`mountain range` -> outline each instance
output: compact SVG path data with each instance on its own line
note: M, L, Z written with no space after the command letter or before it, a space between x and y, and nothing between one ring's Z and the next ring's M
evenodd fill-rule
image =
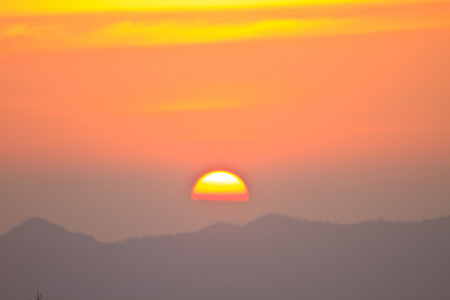
M142 300L146 299L167 300L229 300L233 299L258 300L425 300L450 300L450 217L446 217L414 223L396 223L385 221L371 221L357 224L345 225L298 220L278 215L266 215L244 226L219 223L197 232L127 240L113 243L102 243L87 235L73 233L39 218L30 219L0 238L0 300L30 300L38 288L50 300Z

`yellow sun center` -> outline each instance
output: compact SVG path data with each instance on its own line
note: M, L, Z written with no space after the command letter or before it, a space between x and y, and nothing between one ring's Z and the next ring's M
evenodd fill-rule
M247 201L249 197L249 192L244 182L236 175L232 173L224 171L215 171L206 174L199 178L192 188L191 195L192 199L197 200L206 200L229 201Z

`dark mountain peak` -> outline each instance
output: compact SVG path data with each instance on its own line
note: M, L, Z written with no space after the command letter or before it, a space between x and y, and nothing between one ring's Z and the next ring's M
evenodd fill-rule
M14 228L8 233L4 236L12 236L29 235L45 233L53 232L64 233L69 233L67 230L48 221L38 217L34 217L26 221L18 226Z
M3 237L5 240L28 241L40 241L44 242L67 241L74 237L79 239L95 241L95 239L89 236L81 234L76 233L72 233L60 226L54 224L48 221L38 217L34 217L26 221L20 225L14 228Z
M17 227L26 228L46 227L49 228L63 228L46 220L39 217L34 217L32 218L31 218L20 225Z
M220 233L231 232L241 228L241 226L234 224L222 222L221 222L214 224L203 229L198 232L205 233Z
M246 227L270 227L291 226L299 223L299 221L293 218L286 216L275 214L267 214L247 224Z

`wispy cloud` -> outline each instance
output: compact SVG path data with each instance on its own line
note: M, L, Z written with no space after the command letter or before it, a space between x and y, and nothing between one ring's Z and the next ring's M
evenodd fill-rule
M80 12L100 12L123 11L166 11L189 10L239 9L263 8L303 6L316 5L351 4L355 3L360 4L407 3L427 2L427 0L217 0L213 1L195 0L168 0L164 1L154 0L122 0L94 1L82 0L69 2L53 0L24 0L20 1L8 0L4 0L0 2L0 15L25 15L54 14Z
M446 12L450 5L444 4L389 6L390 5L366 6L355 6L319 8L304 10L275 10L270 13L265 10L257 10L238 13L206 13L197 13L185 12L162 14L155 13L145 14L99 15L94 17L85 15L74 15L66 18L60 17L28 17L0 19L0 40L2 51L8 51L42 49L64 49L147 46L187 44L211 43L259 39L294 38L309 36L355 34L374 32L436 28L450 26L450 15Z
M323 32L328 28L335 26L341 26L346 20L333 20L319 19L307 20L285 19L270 19L253 22L231 23L211 23L202 20L189 22L170 20L158 23L134 23L130 21L126 21L110 25L110 26L79 36L74 39L75 44L79 44L92 45L96 43L102 43L105 45L148 45L204 43L262 38L293 36L304 34L311 34Z
M85 32L71 33L67 28L49 25L34 25L30 23L22 23L8 24L2 27L0 39L7 47L8 43L12 48L33 47L42 49L49 48L81 48L119 46L143 46L218 42L264 38L286 37L302 35L323 34L344 26L349 20L315 19L269 19L256 21L232 23L234 22L215 23L204 20L183 21L177 20L167 20L156 22L135 22L131 20L126 20L91 29Z

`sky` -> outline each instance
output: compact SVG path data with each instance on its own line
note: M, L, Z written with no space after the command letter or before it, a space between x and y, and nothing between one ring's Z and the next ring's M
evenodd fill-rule
M0 235L31 217L41 217L73 231L89 234L104 242L134 237L193 231L217 222L244 224L264 214L277 213L297 218L342 223L352 223L370 220L414 221L450 215L450 85L450 1L253 0L241 1L226 0L214 1L179 0L165 1L80 1L69 3L58 1L4 0L0 7ZM251 198L245 203L193 201L190 196L191 187L202 174L219 169L233 172L245 180Z

